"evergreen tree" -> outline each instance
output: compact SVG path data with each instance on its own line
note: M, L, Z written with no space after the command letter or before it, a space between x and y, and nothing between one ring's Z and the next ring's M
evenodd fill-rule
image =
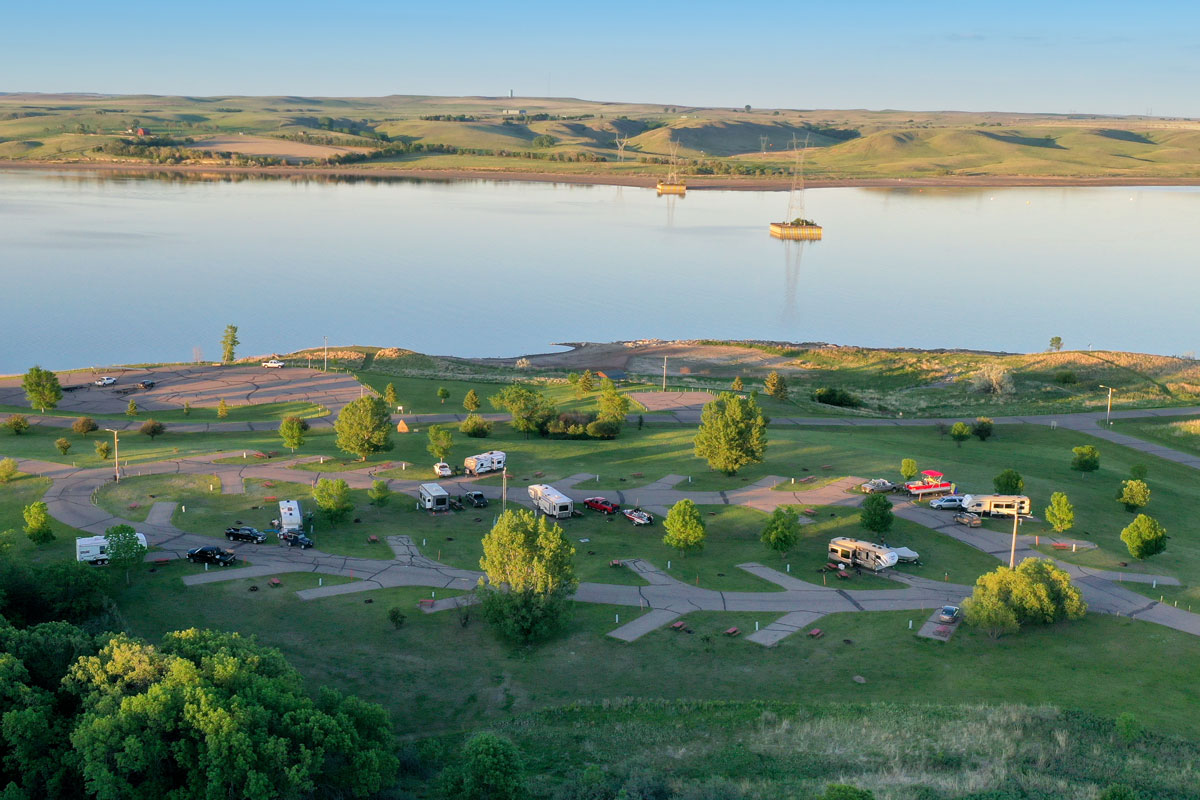
M464 397L463 404L464 409L471 413L477 412L481 407L481 402L475 390L473 388L468 391Z
M716 399L705 405L702 411L700 426L694 440L694 452L697 457L706 459L710 467L727 475L734 475L742 466L763 461L767 447L766 428L768 420L762 412L753 396L746 398L724 391Z
M786 400L788 395L788 391L786 379L777 372L772 370L767 377L764 383L764 389L768 395L779 400Z
M384 396L384 401L389 410L397 407L398 403L398 400L395 388L393 383L389 382L385 387Z
M740 375L735 377L731 384L730 389L734 392L742 392L744 389L744 383L742 378Z
M240 343L238 336L238 327L229 323L225 329L220 342L222 350L222 362L226 364L232 363L235 359L235 354L236 348Z

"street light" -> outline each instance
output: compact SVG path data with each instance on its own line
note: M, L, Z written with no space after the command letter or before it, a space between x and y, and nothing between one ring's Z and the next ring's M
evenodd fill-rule
M1010 555L1010 569L1015 569L1015 554L1017 542L1017 534L1020 517L1019 508L1014 508L1013 519L1014 520Z
M324 335L324 364L323 371L327 373L328 361L328 337Z
M1108 395L1106 417L1106 425L1111 426L1111 409L1113 392L1116 391L1113 387L1103 385L1099 385L1099 388L1104 388L1108 390Z
M114 464L115 482L119 482L120 477L119 468L119 442L118 431L115 429L104 429L107 431L112 433L114 438Z

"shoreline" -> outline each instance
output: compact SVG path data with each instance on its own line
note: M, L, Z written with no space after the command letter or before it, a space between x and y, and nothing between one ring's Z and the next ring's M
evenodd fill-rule
M217 179L226 176L271 177L287 178L306 177L370 180L480 180L655 188L658 178L654 176L629 176L523 171L449 169L328 168L295 166L275 167L240 167L193 165L161 165L108 162L25 162L0 160L0 170L49 171L184 175ZM1199 186L1200 178L1159 178L1110 176L1088 177L1056 176L980 176L953 177L812 179L805 181L805 188L1034 188L1038 187ZM722 190L731 191L788 191L791 187L791 178L741 178L730 176L688 176L688 191Z

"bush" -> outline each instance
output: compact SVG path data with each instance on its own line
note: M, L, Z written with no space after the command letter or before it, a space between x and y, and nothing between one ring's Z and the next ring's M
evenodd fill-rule
M21 414L12 414L3 425L14 435L21 435L29 429L30 425L26 417Z
M0 484L6 484L14 478L18 470L18 464L13 458L4 458L0 460Z
M406 620L406 616L400 607L396 606L389 609L388 614L388 618L395 629L400 629L404 624Z
M586 428L586 433L588 437L596 439L614 439L619 435L620 429L620 423L610 420L598 420L588 424Z
M587 427L596 419L596 414L589 412L562 412L547 425L547 433L550 439L588 439Z
M989 364L980 369L971 379L972 389L976 392L1001 395L1012 394L1014 390L1013 380L1011 374L998 364Z
M1131 744L1142 736L1142 728L1135 715L1130 712L1124 712L1116 717L1115 726L1118 735L1125 744Z
M811 398L816 402L840 407L857 408L863 405L860 399L846 390L834 387L821 387L813 391Z
M471 438L485 438L489 436L492 428L492 422L475 413L471 413L460 425L460 432Z
M1125 543L1131 556L1138 559L1143 559L1165 551L1166 529L1154 519L1144 514L1139 514L1132 523L1123 530L1120 536L1121 540Z
M1060 371L1055 376L1055 381L1064 385L1072 385L1078 383L1078 378L1075 372L1071 371Z
M65 456L71 448L72 444L70 440L60 437L54 443L56 448L60 453L60 454Z
M78 418L73 422L71 427L74 432L82 436L86 436L89 433L98 429L98 425L92 418L84 416Z
M152 419L148 419L140 427L140 433L144 435L149 436L152 440L166 431L166 426L162 423Z

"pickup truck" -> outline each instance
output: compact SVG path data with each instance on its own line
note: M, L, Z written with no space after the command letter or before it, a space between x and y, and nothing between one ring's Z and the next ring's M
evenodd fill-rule
M246 526L232 526L225 530L226 538L230 541L243 541L260 544L266 541L267 537L265 533L263 533L252 527Z
M606 514L611 514L617 512L620 508L619 504L610 501L603 497L592 497L585 499L584 504L588 508Z

